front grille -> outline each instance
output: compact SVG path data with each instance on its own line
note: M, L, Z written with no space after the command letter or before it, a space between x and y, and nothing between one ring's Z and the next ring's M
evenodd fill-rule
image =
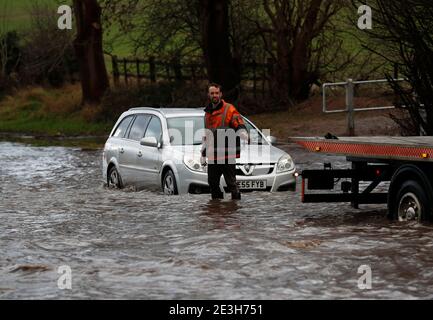
M236 175L239 176L256 176L267 175L272 173L274 169L275 164L264 164L266 165L260 164L253 164L249 166L253 166L254 168L251 173L251 174L244 173L249 171L247 170L244 171L240 168L245 166L243 165L237 165L236 168Z

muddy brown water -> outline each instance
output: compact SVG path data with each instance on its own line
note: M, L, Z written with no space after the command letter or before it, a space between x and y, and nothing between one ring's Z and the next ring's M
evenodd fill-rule
M154 191L110 190L104 187L101 178L101 151L84 151L79 148L51 147L35 147L20 143L0 142L0 299L283 299L402 299L433 299L433 229L431 225L393 222L386 219L386 207L382 205L365 205L356 210L345 204L301 204L299 192L264 193L260 192L244 193L241 202L234 203L230 200L214 203L209 200L209 195L166 196ZM308 153L293 145L281 146L292 155L299 168L321 168L323 161L331 162L337 167L347 166L343 157L332 157ZM358 287L365 272L357 273L362 264L371 268L371 290ZM61 266L70 267L71 289L64 288L66 274Z

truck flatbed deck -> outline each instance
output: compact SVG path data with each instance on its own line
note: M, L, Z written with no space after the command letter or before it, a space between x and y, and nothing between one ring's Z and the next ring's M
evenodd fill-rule
M302 180L302 189L301 196L303 202L350 202L355 209L360 204L387 203L389 217L400 220L433 220L433 136L413 137L330 137L334 139L311 137L296 137L288 139L313 152L340 155L346 156L347 161L351 162L351 169L334 169L331 163L324 164L324 169L314 170L303 170L301 174ZM318 193L306 193L306 190L335 190L340 180L341 193L336 192ZM388 192L373 192L381 182L389 182ZM364 190L360 190L360 181L371 182Z
M372 158L377 159L422 161L433 162L433 136L413 137L343 137L336 139L329 139L314 137L295 137L289 139L311 151L316 152L344 155L350 157Z

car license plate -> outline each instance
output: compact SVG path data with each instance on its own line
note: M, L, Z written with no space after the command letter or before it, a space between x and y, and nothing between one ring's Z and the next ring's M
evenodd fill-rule
M240 189L266 189L266 181L262 180L255 180L257 181L251 180L248 180L244 181L237 181L237 183Z

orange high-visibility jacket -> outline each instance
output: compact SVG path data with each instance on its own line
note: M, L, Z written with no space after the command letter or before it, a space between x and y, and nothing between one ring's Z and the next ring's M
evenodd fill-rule
M209 160L213 160L235 158L240 158L240 143L239 139L236 139L236 145L230 145L230 141L225 141L226 143L217 140L219 130L227 130L232 129L236 131L240 129L246 129L245 124L240 114L233 105L222 100L215 108L210 103L205 109L205 128L210 130L213 134L212 138L214 142L212 147L209 145L210 137L206 136L205 139L204 148L202 151L202 156L207 156ZM219 146L223 146L224 150L218 154ZM207 152L208 149L211 152Z

